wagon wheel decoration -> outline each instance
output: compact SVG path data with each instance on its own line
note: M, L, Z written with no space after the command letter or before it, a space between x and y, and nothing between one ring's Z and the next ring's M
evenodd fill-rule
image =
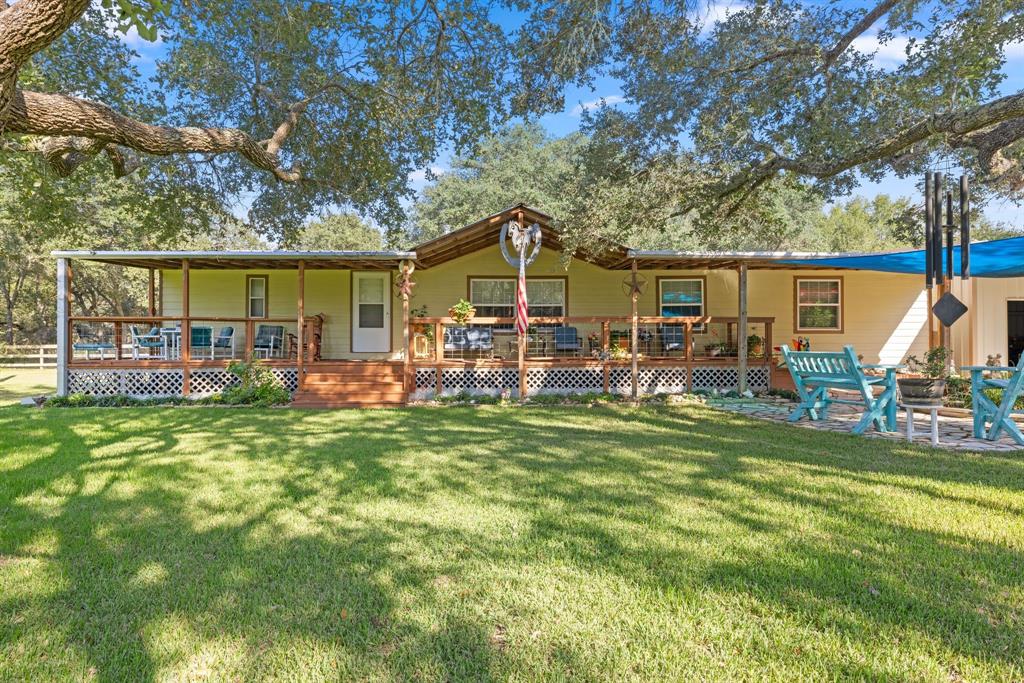
M643 275L637 274L636 279L636 286L635 288L637 295L642 295L646 290L648 282L646 278ZM625 296L631 296L634 292L632 276L625 278L622 282L622 290Z

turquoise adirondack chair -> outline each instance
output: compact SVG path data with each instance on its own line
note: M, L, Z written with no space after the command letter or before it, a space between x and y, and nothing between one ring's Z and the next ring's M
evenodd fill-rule
M801 401L788 420L795 423L806 413L812 421L826 420L829 407L833 403L863 406L865 411L852 433L861 434L873 425L880 432L895 432L897 411L895 372L901 366L893 365L861 364L851 345L844 346L843 352L794 351L785 345L780 348ZM844 399L831 397L828 389L841 389L855 391L860 394L859 399ZM866 375L863 370L870 368L886 370L884 376ZM882 391L876 396L873 389L881 387Z
M989 366L971 366L963 368L971 372L973 424L973 433L975 438L982 438L992 441L997 440L1003 430L1017 443L1024 446L1024 436L1011 416L1024 411L1014 409L1014 404L1024 388L1024 353L1016 366L993 367ZM1002 390L1002 398L998 405L985 394L984 389L994 388ZM984 372L1012 372L1008 379L985 377Z

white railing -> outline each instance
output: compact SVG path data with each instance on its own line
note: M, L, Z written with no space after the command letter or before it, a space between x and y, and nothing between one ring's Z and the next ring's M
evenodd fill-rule
M0 345L0 367L7 368L36 368L43 369L57 367L57 348L55 344L46 345Z

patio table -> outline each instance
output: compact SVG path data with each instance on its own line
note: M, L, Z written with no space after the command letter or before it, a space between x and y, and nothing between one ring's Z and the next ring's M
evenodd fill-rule
M914 423L913 419L915 410L926 411L930 413L930 426L931 446L939 446L938 417L938 411L943 406L937 405L924 405L901 403L901 407L905 409L906 413L906 437L909 442L913 442L914 438Z

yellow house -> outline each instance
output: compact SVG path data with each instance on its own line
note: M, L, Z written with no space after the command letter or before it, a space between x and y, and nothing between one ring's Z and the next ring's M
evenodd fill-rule
M666 392L788 386L788 377L777 371L774 350L783 344L808 343L814 350L837 350L851 344L867 363L896 363L929 347L929 300L920 276L821 267L812 261L818 254L770 253L690 253L634 250L611 244L567 257L548 216L521 204L404 252L58 252L59 392L201 395L219 391L233 379L224 369L233 358L262 358L294 393L296 405L392 405L441 393ZM92 318L75 314L69 287L73 260L87 260L149 269L151 278L149 309L146 316ZM516 270L506 259L499 244L503 226L512 222L538 226L542 237L538 257L526 268L529 329L520 336L515 329ZM458 320L448 311L463 299L474 308L471 320ZM963 335L960 322L953 332L954 344Z

